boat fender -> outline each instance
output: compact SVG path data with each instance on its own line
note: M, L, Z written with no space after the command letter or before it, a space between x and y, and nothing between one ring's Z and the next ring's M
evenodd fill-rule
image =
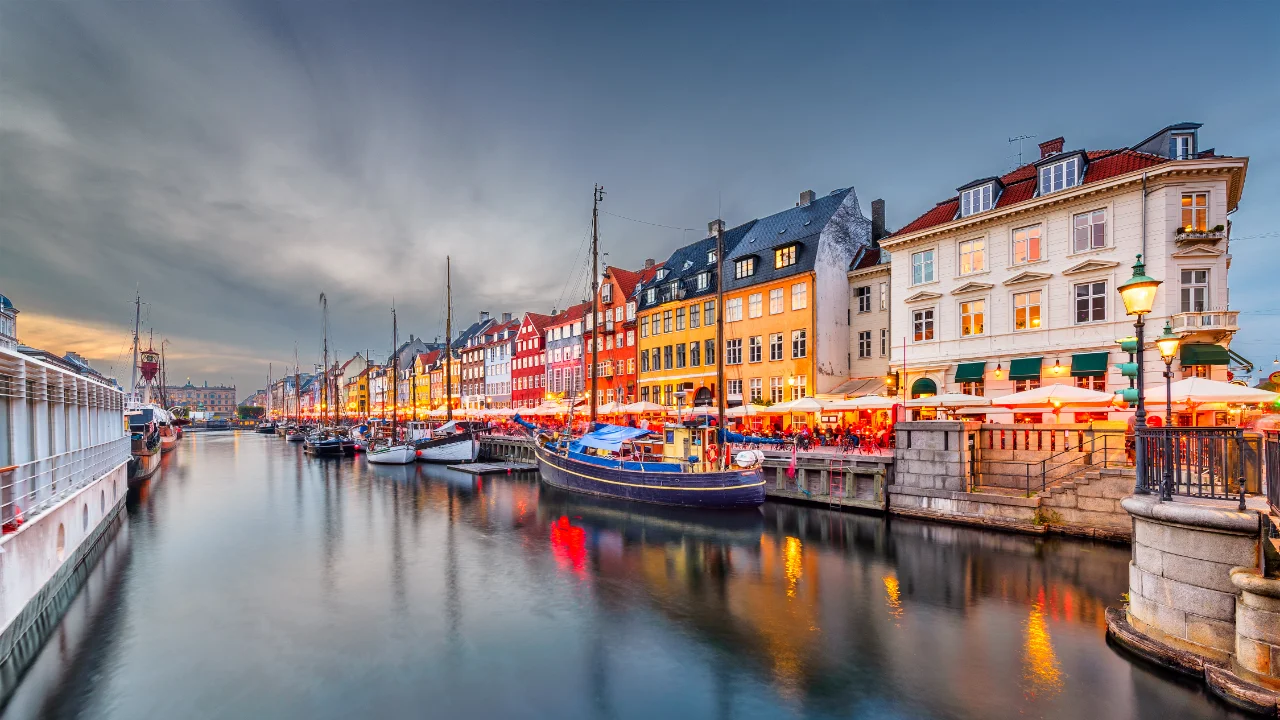
M758 450L743 450L735 455L735 462L739 467L746 468L753 468L762 464L764 459L764 454Z

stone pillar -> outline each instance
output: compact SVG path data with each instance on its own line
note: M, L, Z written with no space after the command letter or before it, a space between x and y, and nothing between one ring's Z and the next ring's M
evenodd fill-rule
M935 420L900 422L895 425L896 440L894 453L895 467L895 484L916 488L962 492L969 490L970 455L967 443L968 433L977 431L979 423Z
M1238 664L1250 672L1270 680L1280 681L1280 579L1265 578L1254 568L1237 567L1230 571L1232 584L1242 592L1236 605L1235 626L1235 653Z
M1253 511L1240 512L1228 505L1183 498L1161 503L1156 495L1135 495L1122 500L1122 507L1133 517L1134 529L1130 573L1128 619L1135 629L1175 648L1222 662L1236 649L1236 591L1231 568L1259 566L1260 515Z

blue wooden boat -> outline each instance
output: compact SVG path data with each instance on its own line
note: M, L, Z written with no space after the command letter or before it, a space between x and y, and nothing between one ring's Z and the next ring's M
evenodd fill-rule
M713 445L715 428L670 427L665 432L666 436L645 442L652 435L648 430L597 423L595 430L576 439L566 440L540 434L535 443L535 453L543 481L554 487L576 492L665 505L711 509L737 509L759 507L765 500L765 482L758 460L753 467L725 466L703 453Z

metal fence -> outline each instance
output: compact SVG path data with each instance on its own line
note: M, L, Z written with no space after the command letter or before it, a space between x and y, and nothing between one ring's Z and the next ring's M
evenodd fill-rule
M6 533L17 529L17 518L27 521L56 504L77 490L98 479L130 458L130 438L126 436L95 445L70 451L14 466L0 469L0 519Z
M1209 498L1236 499L1242 490L1246 493L1261 492L1262 436L1237 428L1207 428L1161 427L1142 429L1135 438L1147 455L1145 467L1139 469L1145 486L1153 492L1164 490L1166 494Z

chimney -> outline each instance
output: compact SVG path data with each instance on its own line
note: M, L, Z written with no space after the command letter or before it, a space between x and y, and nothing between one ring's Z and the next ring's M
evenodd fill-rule
M717 219L708 223L708 236L712 237L716 236L718 232L722 232L724 228L724 223L722 219Z
M1065 143L1064 137L1059 137L1039 144L1041 155L1041 159L1045 158L1063 151Z
M490 315L488 311L479 311L479 321L483 323L488 320Z
M501 316L503 324L511 322L512 318L512 314L509 312L504 312Z
M879 247L879 240L887 235L885 214L886 206L884 199L874 199L871 204L872 215L871 222L871 238L873 247Z
M649 269L653 268L655 264L655 260L652 258L647 258L644 262L644 268Z
M806 190L801 192L797 206L806 206L812 203L816 199L816 194L811 190Z

